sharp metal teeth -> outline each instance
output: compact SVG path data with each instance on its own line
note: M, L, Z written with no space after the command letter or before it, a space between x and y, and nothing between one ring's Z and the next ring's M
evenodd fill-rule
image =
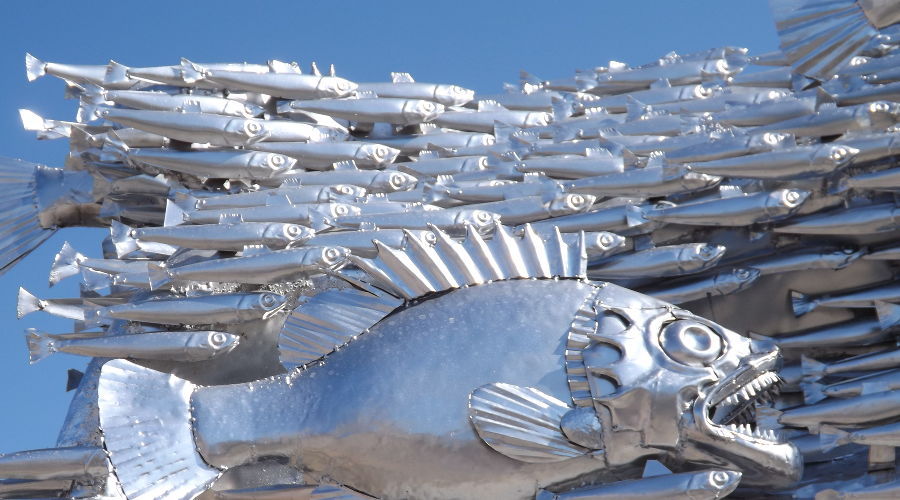
M743 387L738 393L739 396L744 400L748 401L751 399L751 395L748 392L748 391L747 387Z

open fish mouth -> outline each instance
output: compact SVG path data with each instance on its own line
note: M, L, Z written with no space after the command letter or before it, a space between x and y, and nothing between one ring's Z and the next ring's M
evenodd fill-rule
M774 370L778 357L777 351L758 358L741 369L719 381L702 401L696 402L702 405L702 413L710 431L731 439L757 440L767 443L784 443L783 439L775 429L764 428L757 419L757 406L771 406L778 395L783 381Z

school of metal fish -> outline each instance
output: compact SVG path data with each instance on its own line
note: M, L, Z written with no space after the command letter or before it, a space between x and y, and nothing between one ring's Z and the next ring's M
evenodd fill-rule
M0 266L6 270L63 226L108 226L102 259L90 258L66 243L52 262L49 280L81 279L81 297L43 299L20 288L18 317L41 311L74 320L73 333L25 332L31 364L59 352L94 357L85 373L70 372L74 400L55 449L0 454L0 498L357 498L405 496L374 481L308 480L292 461L247 460L214 483L215 473L194 485L191 465L156 464L151 453L130 452L100 432L108 386L146 376L140 370L172 374L158 383L190 388L277 380L287 369L314 364L406 303L456 288L515 278L580 277L585 283L610 282L681 307L764 345L781 348L780 380L763 375L725 398L734 432L792 443L803 458L803 476L794 484L745 483L729 458L700 471L690 458L665 464L676 473L657 475L639 459L630 471L596 483L522 492L522 498L784 498L859 499L900 497L895 450L900 444L900 282L895 279L900 253L900 165L900 31L900 5L887 1L772 1L783 51L759 55L731 46L693 54L669 54L642 66L616 62L550 81L522 72L521 81L496 94L483 94L448 83L423 83L397 72L387 82L356 82L335 73L274 60L265 64L182 62L168 67L130 67L118 62L93 66L44 62L26 53L27 79L50 75L64 80L67 95L81 102L74 122L45 118L23 108L21 122L40 139L67 139L71 152L58 169L17 160L0 160L4 216L0 224ZM454 281L437 254L469 263L475 254L507 274ZM358 289L378 291L379 302L354 309L321 297ZM480 439L505 456L530 438L485 432L473 415ZM563 251L545 253L544 245L583 249L585 274L573 273ZM540 270L557 255L565 271L536 273L523 254L532 243ZM566 359L572 398L590 400L595 388L580 387ZM513 397L495 388L469 403L490 405ZM590 449L590 438L576 439L562 426L577 450ZM524 400L551 396L504 388Z

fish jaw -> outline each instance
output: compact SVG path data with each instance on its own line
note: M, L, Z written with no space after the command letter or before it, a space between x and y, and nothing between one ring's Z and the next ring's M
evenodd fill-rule
M704 461L721 466L725 462L743 472L742 484L786 487L798 482L802 473L802 458L794 445L782 439L775 430L759 428L752 410L755 404L764 401L774 394L781 381L776 372L781 360L779 351L775 349L768 352L751 355L744 359L735 371L702 392L695 400L692 408L685 412L682 441L683 447L682 452L683 458L694 463ZM749 422L737 425L729 423L747 419Z

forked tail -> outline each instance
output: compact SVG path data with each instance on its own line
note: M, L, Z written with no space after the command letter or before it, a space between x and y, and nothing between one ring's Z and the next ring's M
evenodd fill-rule
M191 399L195 385L169 374L150 369L122 360L113 360L103 365L98 390L100 423L106 447L116 475L128 500L171 499L191 499L203 492L218 478L222 471L207 464L196 449L191 425Z

